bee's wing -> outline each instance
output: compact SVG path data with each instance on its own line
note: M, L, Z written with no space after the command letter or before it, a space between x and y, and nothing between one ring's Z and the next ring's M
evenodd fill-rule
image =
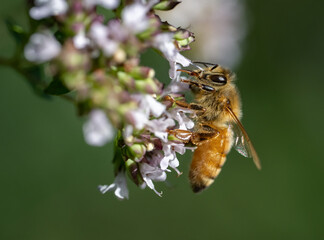
M256 166L260 171L261 167L261 164L258 156L249 137L242 124L234 113L231 108L227 107L226 110L228 111L235 123L233 124L232 124L234 136L234 148L242 155L246 157L252 157L254 162Z
M234 137L233 135L234 142L233 140L233 145L236 151L238 152L245 157L250 158L252 157L252 154L248 143L244 136L244 135L239 127L236 123L232 123L230 126L230 127L233 131Z

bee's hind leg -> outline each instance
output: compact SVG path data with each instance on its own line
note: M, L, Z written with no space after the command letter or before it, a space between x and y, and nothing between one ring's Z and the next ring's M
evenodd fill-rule
M189 143L190 142L195 145L199 145L202 142L210 139L216 137L219 133L219 131L210 125L206 124L202 124L199 131L192 131L179 129L169 130L168 132L173 135L177 138L185 143Z

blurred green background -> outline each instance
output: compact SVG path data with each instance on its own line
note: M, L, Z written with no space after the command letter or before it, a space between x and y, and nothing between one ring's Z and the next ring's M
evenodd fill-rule
M269 1L247 0L246 5L249 22L249 32L245 42L242 62L236 71L239 78L238 85L242 95L244 116L243 122L256 147L263 165L262 171L257 171L251 160L242 157L234 151L230 153L221 175L209 189L201 194L195 195L190 190L187 176L191 153L179 157L184 175L177 179L174 173L169 175L167 184L157 182L156 187L165 193L161 199L150 190L141 190L129 182L130 201L119 201L111 194L102 195L97 189L97 184L110 184L113 180L112 161L112 145L100 148L91 147L85 144L81 129L83 120L78 118L73 105L57 98L45 100L35 95L23 78L11 69L0 66L0 133L0 186L1 190L0 207L1 211L0 232L1 239L168 239L324 239L323 220L323 145L324 35L324 1L280 0ZM24 22L23 0L2 2L0 12L0 18L11 16L19 22ZM148 52L142 63L155 67L158 79L168 79L168 63L153 52ZM9 36L2 21L0 27L0 56L10 56L14 47L13 40Z

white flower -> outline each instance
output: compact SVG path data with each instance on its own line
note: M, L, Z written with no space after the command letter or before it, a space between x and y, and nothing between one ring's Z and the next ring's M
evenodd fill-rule
M148 121L148 115L143 109L139 109L137 110L131 110L128 112L127 112L125 116L128 122L132 124L135 128L139 130L143 128Z
M154 191L157 195L161 197L162 196L162 192L158 192L155 188L153 183L153 179L155 181L165 181L167 176L166 175L165 171L164 171L158 167L155 167L150 165L146 163L141 163L140 166L140 171L143 178L143 179L148 187Z
M100 47L103 51L105 55L105 56L109 57L113 55L116 51L118 47L118 43L115 41L109 38L109 28L106 26L98 22L96 22L92 24L90 30L89 35L96 45Z
M164 156L164 155L161 150L155 149L145 155L145 160L144 162L155 168L160 166L160 163Z
M124 129L123 130L122 135L123 133L123 139L124 139L126 143L131 143L133 142L133 138L134 138L132 134L133 134L133 126L131 125L126 125Z
M129 37L129 32L121 23L118 19L111 19L107 24L109 30L109 34L114 41L121 42L127 41Z
M140 103L140 108L147 108L151 114L155 117L159 117L165 111L166 107L166 106L159 102L150 95L149 94L145 94Z
M153 40L153 45L160 50L169 61L177 62L184 66L188 66L191 62L190 60L182 56L176 48L174 44L173 35L172 33L160 33L155 36Z
M27 60L32 61L30 62L42 63L50 60L58 56L61 50L61 45L49 31L44 31L46 32L38 33L34 33L30 38L24 49L24 54Z
M171 93L179 93L184 92L189 90L189 84L181 82L180 80L180 76L181 72L176 70L181 68L179 64L176 64L175 69L170 69L169 74L170 78L172 79L170 84L163 90L162 96L165 96L170 94Z
M176 152L180 153L182 155L185 153L186 149L186 148L183 143L165 143L163 146L164 158L161 160L160 165L160 166L162 170L166 170L168 167L169 166L175 170L179 175L180 173L177 168L179 166L179 162L176 155Z
M89 45L90 43L90 39L86 37L84 28L83 28L79 30L77 34L73 38L73 42L74 46L78 49L82 49Z
M98 4L107 9L114 9L118 7L120 3L120 0L97 0Z
M155 119L151 120L146 123L146 129L151 131L156 137L160 138L163 142L167 142L168 140L168 134L166 130L169 128L167 127L171 127L175 125L175 121L173 119L164 117L163 118Z
M149 23L149 19L147 15L148 11L149 11L149 7L144 5L139 2L136 2L132 4L127 6L126 6L122 12L121 18L123 23L131 32L135 33L135 34L143 31L148 27Z
M191 119L186 116L186 113L191 113L193 112L189 109L185 109L177 107L171 110L166 114L170 117L174 119L178 122L179 127L177 128L184 130L192 129L194 127L194 123Z
M137 129L139 130L143 128L149 121L150 115L151 113L154 117L158 117L162 115L166 108L166 106L159 102L150 95L148 94L133 94L132 98L137 101L139 106L138 109L134 110L130 110L126 115L127 120Z
M170 67L169 75L171 79L175 78L176 76L176 63L180 63L184 67L188 66L191 62L190 60L181 55L176 47L175 47L172 33L160 33L155 36L153 40L153 46L161 51L167 60L169 61Z
M68 5L66 1L64 0L36 0L35 2L35 6L31 8L29 13L32 18L36 20L38 20L52 16L60 15L66 13L68 9Z
M114 9L118 7L120 3L120 0L83 0L83 6L88 9L95 7L97 5L101 6L107 9Z
M88 121L84 124L83 129L85 140L89 145L98 146L102 146L112 139L114 135L114 130L110 122L106 116L105 112L97 109L90 112Z
M98 185L99 189L103 194L107 192L107 191L111 191L115 190L114 193L116 197L122 200L126 198L127 200L129 196L129 194L127 186L126 177L124 172L119 172L115 178L114 183L113 183L109 185Z

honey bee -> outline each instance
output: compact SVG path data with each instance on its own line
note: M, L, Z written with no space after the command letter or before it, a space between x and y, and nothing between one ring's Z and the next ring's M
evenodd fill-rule
M246 157L252 157L257 168L261 169L260 161L249 137L240 121L242 115L241 106L241 102L238 90L234 83L235 79L235 74L220 65L200 62L194 62L197 64L204 64L204 69L196 65L199 68L194 71L181 69L177 70L192 76L192 79L181 79L181 81L188 84L195 97L194 103L188 103L174 100L171 96L166 97L181 107L191 109L195 112L195 128L191 131L178 129L170 130L170 133L186 143L190 142L197 146L194 152L190 168L189 178L193 192L199 192L211 185L219 174L229 152L232 146L241 154Z

